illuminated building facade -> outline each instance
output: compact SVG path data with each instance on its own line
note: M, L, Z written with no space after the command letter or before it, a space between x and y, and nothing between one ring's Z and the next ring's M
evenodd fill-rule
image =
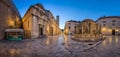
M76 33L75 28L76 30L76 25L80 23L80 21L70 20L71 21L67 21L65 25L64 32L66 34L72 34Z
M108 17L105 16L103 17L98 18L98 20L96 22L101 25L101 30L102 34L109 35L120 35L120 16L106 16Z
M78 34L80 38L87 38L91 37L95 38L96 36L96 38L99 37L100 33L101 34L100 30L101 32L101 26L95 22L91 19L86 19L84 20L76 26L76 31L75 35L76 33L78 37Z
M23 26L25 33L25 37L28 38L35 38L51 35L55 35L59 33L60 31L60 29L57 23L57 22L50 11L49 10L45 10L43 6L40 4L34 4L36 5L32 5L28 10L24 16L22 22L23 20Z
M46 13L48 21L47 24L48 24L47 29L47 35L49 36L53 35L57 35L61 33L61 29L59 27L59 16L56 16L56 20L50 11L48 10L46 10Z
M75 21L71 20L67 22L66 21L64 32L66 34L72 34L73 37L72 38L76 40L76 39L82 41L95 41L100 40L102 36L101 31L101 26L91 19L86 19L80 22L81 21Z
M12 1L13 0L0 0L0 36L1 34L0 39L6 38L5 37L5 29L16 28L21 28L21 17L17 9Z

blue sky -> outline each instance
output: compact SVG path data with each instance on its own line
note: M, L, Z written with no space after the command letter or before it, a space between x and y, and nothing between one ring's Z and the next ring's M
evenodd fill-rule
M13 1L18 9L21 15L21 16L25 16L24 15L30 6L31 5L35 5L33 4L39 3L43 4L44 8L49 10L53 13L54 17L58 15L60 16L60 28L62 28L63 30L66 21L73 19L74 20L81 21L87 18L94 19L92 20L97 20L97 18L104 16L120 16L120 0L13 0Z

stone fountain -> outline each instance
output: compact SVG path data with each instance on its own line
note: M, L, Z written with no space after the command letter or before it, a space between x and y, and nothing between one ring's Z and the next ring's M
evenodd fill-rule
M86 42L97 41L105 39L102 37L101 30L101 26L92 20L91 19L87 19L81 22L81 23L77 25L75 34L74 35L72 39L78 41L84 41Z

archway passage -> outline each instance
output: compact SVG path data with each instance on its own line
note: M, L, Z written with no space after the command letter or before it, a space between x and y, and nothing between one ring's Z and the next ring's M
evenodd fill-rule
M39 33L40 37L43 36L43 32L45 32L43 30L44 26L43 25L39 25Z
M43 28L40 28L40 34L42 37L43 33Z
M112 35L115 35L115 29L112 30Z

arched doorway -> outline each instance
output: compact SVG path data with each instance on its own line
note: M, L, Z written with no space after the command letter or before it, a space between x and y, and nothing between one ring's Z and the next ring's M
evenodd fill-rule
M43 34L43 28L40 28L39 30L40 32L41 37Z
M115 29L112 29L112 35L115 35Z
M41 38L43 35L44 30L43 32L44 29L44 26L40 24L39 25L39 34Z

